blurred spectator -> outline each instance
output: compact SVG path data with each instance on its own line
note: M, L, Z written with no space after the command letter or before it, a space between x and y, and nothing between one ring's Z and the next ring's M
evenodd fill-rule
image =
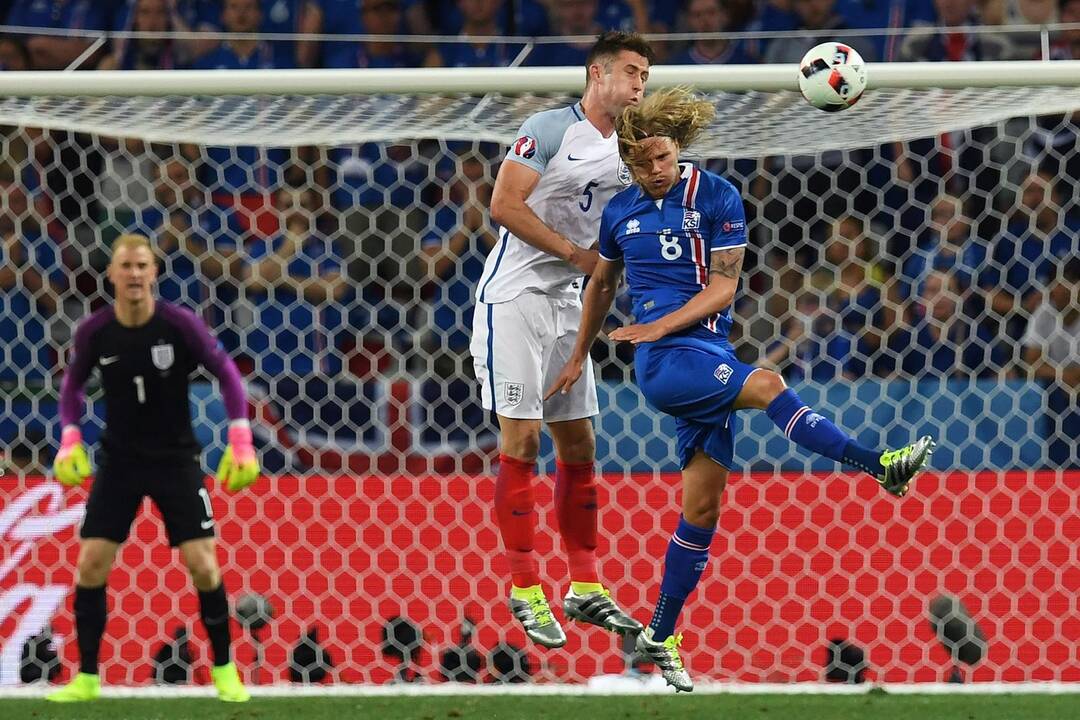
M519 46L488 42L464 42L460 43L441 43L429 50L424 64L429 67L502 67L509 66L521 49ZM497 20L501 0L456 0L462 15L462 27L458 37L499 36L501 32Z
M330 48L333 52L325 55L325 67L336 68L401 68L422 66L423 59L417 45L397 42L370 41L342 44L338 47ZM364 33L379 35L402 34L404 29L404 17L401 0L360 0Z
M733 17L732 24L733 30L741 30L770 33L795 30L799 23L797 15L793 11L793 0L766 0L762 2L755 2L751 5L749 14L744 15L745 26ZM746 40L745 45L747 53L755 62L762 62L770 41L766 39L752 38Z
M476 152L459 158L458 171L448 187L446 202L436 209L423 241L423 259L434 296L431 302L430 330L423 339L424 358L429 364L421 390L425 415L422 436L425 443L432 445L451 444L462 448L475 441L475 429L485 426L486 414L476 400L468 349L470 338L466 328L471 327L476 284L482 274L486 255L497 243L488 211L493 184L486 160Z
M595 36L605 29L597 20L597 0L553 0L551 7L554 34L558 36L588 36L587 40L580 43L549 43L536 45L526 60L526 64L532 66L584 66L589 51L595 41Z
M793 0L792 6L797 17L797 24L795 30L802 31L801 35L772 41L765 52L764 63L798 63L809 49L821 43L836 39L839 34L850 27L838 13L836 7L836 0ZM862 37L853 37L846 43L861 54L864 60L871 62L877 59L877 52L873 43Z
M908 27L914 23L919 22L932 24L936 16L933 0L838 0L837 10L851 28L866 29L889 29L896 30ZM867 39L874 45L877 57L886 61L892 61L897 59L903 36L899 34L873 36Z
M278 221L273 209L273 192L279 184L288 156L285 150L250 146L210 147L205 149L205 158L200 167L200 182L210 191L213 204L224 209L233 208L240 227L260 238L270 238L278 229ZM274 67L273 52L267 42L249 39L230 39L196 62L196 69L268 69ZM225 30L231 33L256 33L260 27L261 13L258 0L225 0L221 16ZM188 158L194 159L195 150L188 148Z
M1066 212L1080 212L1080 152L1075 151L1080 144L1080 112L1038 116L1036 131L1030 134L1025 150L1033 165L1045 170L1061 179ZM1072 30L1061 30L1050 49L1050 58L1054 60L1067 60L1080 59L1080 26ZM1060 22L1080 25L1080 0L1060 0Z
M98 70L148 70L173 69L179 65L173 40L162 38L140 38L136 39L120 39L115 42L113 51L104 57L98 66ZM141 32L165 33L173 30L167 0L134 0L128 23L123 29Z
M786 376L811 378L816 382L830 380L836 377L857 378L872 372L884 372L888 369L881 351L886 329L892 326L896 316L895 307L884 299L880 276L885 272L873 264L875 254L861 221L852 216L844 216L834 223L831 236L825 245L822 262L812 275L807 292L797 300L794 317L785 324L783 338L768 351L766 360L770 365L784 367L785 361L792 360Z
M120 7L114 11L113 29L120 31L142 30L151 31L151 24L159 24L162 20L147 16L140 20L139 15L145 13L155 15L164 12L166 30L173 32L221 32L221 0L165 0L159 12L156 2L142 8L143 0L119 0ZM168 47L174 63L171 67L184 67L218 46L219 40L215 38L200 38L180 40L151 40L147 50L152 50L154 44ZM113 54L123 58L126 50L124 45L141 44L148 40L121 40L115 41ZM122 64L116 67L124 69Z
M16 183L6 183L0 190L3 201L0 208L0 324L0 380L15 380L21 378L47 378L55 366L54 343L50 337L47 318L54 317L59 309L65 274L61 266L58 250L49 237L41 232L32 212L27 192Z
M281 188L276 195L276 209L282 219L281 233L272 238L254 242L246 249L250 265L241 273L252 318L251 324L245 323L243 346L256 358L256 374L269 379L291 376L304 376L335 371L334 360L328 351L327 330L323 321L323 311L327 305L341 301L348 289L342 276L341 258L330 240L313 228L311 194Z
M980 332L961 311L963 302L959 280L953 272L932 269L925 277L918 294L910 304L906 323L889 337L890 350L901 358L900 368L906 377L963 378L978 374L992 348L993 338L985 335L978 337L972 334Z
M370 22L368 14L375 5L361 0L309 0L302 8L300 19L301 31L307 33L378 34L406 35L412 32L419 34L431 34L432 30L427 14L426 3L413 0L399 0L398 9L401 13L391 32L385 32L386 22L373 17ZM300 41L298 45L298 59L300 67L328 67L332 68L355 67L357 55L364 54L357 41ZM423 52L417 43L405 48L411 53L419 55ZM412 20L417 20L418 25L414 28Z
M24 0L13 5L6 19L7 25L56 30L88 31L91 36L43 35L25 36L25 46L31 59L31 64L34 70L62 70L68 67L92 46L95 38L93 31L105 31L105 4L94 0ZM84 69L92 68L97 64L88 58L79 66Z
M912 208L913 202L926 202L944 190L968 197L968 211L972 217L982 217L987 201L1004 183L1004 167L1012 163L1012 153L1007 144L997 142L999 133L993 128L983 127L945 133L935 139L893 144L896 176L907 197L893 197L891 205ZM963 28L1000 23L1003 12L1000 0L989 0L979 5L976 0L934 0L937 21L920 20L913 22L911 31L904 39L899 52L899 60L943 62L1008 59L1012 51L1006 34L965 32ZM908 228L913 217L909 211L901 221ZM952 33L941 28L960 28Z
M125 229L153 239L159 259L166 265L167 272L159 274L158 293L163 299L186 306L202 314L222 312L221 316L209 318L215 320L214 325L219 326L225 317L220 302L209 303L211 289L227 277L241 272L235 237L228 233L215 233L211 237L206 231L213 221L204 217L205 201L203 192L193 178L190 165L181 156L162 160L159 164L153 198L134 215ZM214 293L215 301L232 294Z
M297 33L303 31L304 17L309 0L260 0L262 18L259 33ZM273 66L277 68L291 68L298 67L297 42L291 39L267 39L271 49Z
M754 61L745 51L741 40L701 39L692 42L686 49L669 59L672 64L685 64L689 65L750 63ZM720 0L690 0L686 10L687 31L697 33L718 33L730 30L730 22L728 12Z
M412 258L417 254L418 239L427 219L420 203L420 189L428 180L428 168L417 155L417 148L410 144L365 143L355 147L333 149L330 154L332 171L336 178L331 196L334 207L338 209L343 239L343 253L351 260L348 270L350 277L361 279L377 275L386 287L409 280L400 258Z
M1059 22L1058 9L1059 0L1005 0L1004 7L1005 25L1047 25ZM1015 59L1042 59L1041 44L1041 33L1036 32L1013 32L1008 35Z
M1061 199L1054 189L1055 178L1044 172L1036 172L1029 176L1022 187L1020 207L1002 235L995 243L991 260L978 276L977 282L986 302L985 321L1000 339L1003 354L1009 364L1019 360L1017 345L1024 332L1026 321L1042 301L1041 291L1053 275L1056 264L1065 258L1080 253L1080 244L1077 233L1066 227L1061 207Z
M273 400L284 406L281 415L291 433L298 437L327 436L348 446L373 437L373 387L359 387L350 379L342 376L343 361L332 340L343 324L344 307L351 291L342 275L342 257L331 239L319 232L313 223L314 193L282 189L276 194L275 207L281 230L275 237L253 241L247 248L249 265L240 272L244 291L237 308L240 347L254 359L253 381L268 389Z
M1049 453L1051 464L1064 468L1077 466L1077 439L1080 435L1080 344L1080 256L1074 255L1058 265L1056 276L1034 312L1023 337L1023 360L1028 370L1035 379L1048 385L1048 418L1051 423Z
M221 44L214 50L194 63L196 69L267 69L275 67L275 58L273 50L266 41L251 39L230 39ZM262 12L258 0L224 0L222 8L221 19L224 30L229 33L246 34L259 32L262 21Z
M539 37L550 35L548 13L546 7L548 3L537 0L498 0L499 5L496 21L502 35ZM459 4L455 2L443 3L437 18L437 26L439 34L448 35L458 35L462 29L462 14Z
M1080 59L1080 28L1059 31L1051 48L1051 59L1059 60ZM1080 24L1080 0L1059 0L1060 8L1059 22L1063 23Z
M0 36L0 71L26 71L32 69L29 53L24 43L18 37L6 37Z
M963 61L1008 59L1012 51L1007 36L996 33L966 33L961 29L966 26L976 26L995 23L987 21L986 17L980 18L976 0L934 0L937 17L935 21L921 19L912 23L912 29L901 44L899 59L907 61ZM945 32L941 28L962 28L954 32ZM984 9L993 8L993 2L984 3Z
M988 247L973 235L970 221L965 215L962 201L954 195L943 194L932 204L929 228L917 239L917 245L903 261L900 280L902 297L911 297L921 291L921 284L931 270L952 272L957 280L959 292L964 292L971 286L976 274L984 266L988 252Z

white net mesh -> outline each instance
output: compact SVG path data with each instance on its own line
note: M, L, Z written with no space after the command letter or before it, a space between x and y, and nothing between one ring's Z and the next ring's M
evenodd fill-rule
M566 97L259 97L247 98L7 98L0 102L3 183L0 366L4 408L0 429L10 468L0 498L5 554L0 576L1 682L15 681L25 640L50 622L57 637L72 637L69 591L83 497L42 478L56 445L56 387L74 323L109 297L102 271L109 243L121 231L139 231L155 239L163 264L159 294L199 311L241 364L251 388L265 481L238 498L213 490L228 588L268 599L273 616L243 632L237 654L251 680L319 679L319 664L294 651L312 627L334 663L328 677L344 682L532 677L572 681L625 668L625 657L601 630L572 629L566 650L542 653L527 644L505 611L505 566L491 514L495 428L479 405L467 351L474 283L495 236L486 208L501 155L523 118ZM736 309L736 345L743 359L779 368L804 399L870 445L897 445L926 431L940 438L932 475L900 506L832 466L801 455L764 417L745 417L735 451L746 472L732 480L711 567L685 613L686 656L694 675L760 681L821 679L833 638L846 638L866 654L835 655L834 669L891 681L942 680L953 660L927 621L927 603L938 594L961 598L989 641L974 680L1080 680L1080 664L1067 639L1080 635L1077 507L1076 294L1053 300L1068 259L1077 257L1077 88L871 92L854 111L829 115L810 110L792 93L717 94L720 120L696 154L739 186L747 203L753 243ZM664 550L678 513L671 421L648 410L634 387L628 349L600 341L596 350L604 411L597 422L603 493L602 572L620 602L644 620L654 601ZM142 516L110 579L111 611L102 663L108 682L143 683L158 677L151 656L181 628L190 626L196 650L205 647L193 595L153 516ZM224 414L210 386L199 383L192 404L208 468L217 463ZM537 546L553 593L565 592L565 569L552 514L544 511ZM182 678L206 681L205 651L180 664ZM87 438L101 425L99 397L91 393ZM538 507L551 508L552 481L541 472ZM237 604L250 620L269 611L255 601ZM971 658L971 638L948 645L959 659Z

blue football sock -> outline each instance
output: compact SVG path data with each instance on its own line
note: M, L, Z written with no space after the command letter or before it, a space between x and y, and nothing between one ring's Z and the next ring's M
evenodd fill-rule
M875 476L884 472L879 459L880 453L862 446L822 415L810 409L792 389L786 389L770 403L766 411L771 420L795 443L811 451L842 463L856 467Z
M715 528L703 528L692 525L680 516L679 524L669 544L666 555L660 594L649 626L653 629L653 640L660 641L672 635L685 600L695 588L707 564L710 546Z

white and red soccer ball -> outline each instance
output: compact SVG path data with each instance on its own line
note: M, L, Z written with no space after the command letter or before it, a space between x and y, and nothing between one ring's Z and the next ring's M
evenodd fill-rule
M816 46L806 53L800 64L798 79L801 93L808 102L815 107L828 112L835 112L852 106L860 99L867 86L867 76L865 63L859 53L849 46L838 42L827 42Z

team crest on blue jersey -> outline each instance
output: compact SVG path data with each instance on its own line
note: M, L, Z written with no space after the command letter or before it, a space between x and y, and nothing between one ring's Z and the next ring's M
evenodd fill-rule
M515 406L519 404L523 398L523 392L524 388L522 383L508 383L503 384L505 385L505 400L508 405Z
M617 179L620 184L624 186L629 186L632 182L632 176L629 168L620 158L617 174Z
M535 154L537 147L537 143L535 139L529 136L522 136L516 140L513 146L514 153L520 157L527 159L532 158Z
M714 372L715 378L723 384L727 384L733 373L733 369L726 363L723 363L718 366Z
M639 220L635 219L631 219L626 226L626 234L631 234L638 233L640 229L640 224Z
M682 230L696 230L700 229L700 212L696 210L688 209L684 211L682 226Z
M168 369L173 365L174 359L174 350L172 344L159 344L151 347L151 358L154 366L158 369L163 371Z

